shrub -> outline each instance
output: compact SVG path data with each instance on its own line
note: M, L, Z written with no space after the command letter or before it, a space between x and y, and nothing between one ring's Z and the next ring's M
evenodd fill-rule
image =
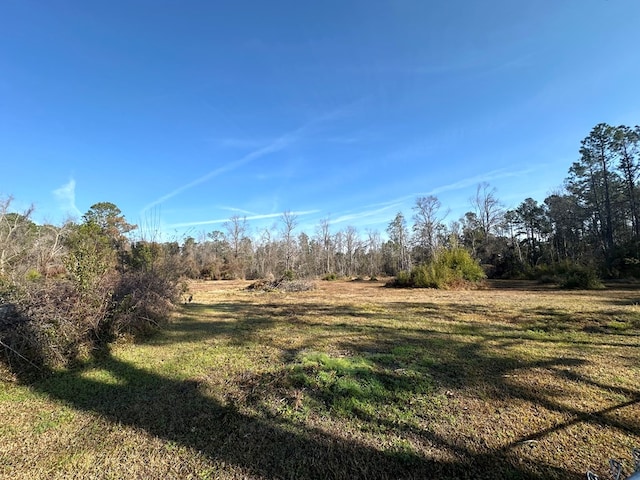
M468 251L459 247L444 249L438 252L431 261L413 268L410 272L401 272L387 285L397 287L432 288L449 288L479 281L485 278L485 273L477 261L473 259Z
M595 268L586 266L574 265L563 274L560 286L561 288L570 289L585 289L589 290L598 289L603 289L604 287Z
M338 279L339 278L337 274L335 273L326 273L322 278L322 280L329 281L334 281Z
M133 271L122 275L113 295L113 302L114 308L110 316L107 328L111 335L119 335L123 333L135 335L147 334L164 325L168 322L169 316L174 304L179 301L181 289L177 281L170 276L160 274L156 271Z
M105 276L94 287L90 293L80 289L75 282L65 280L38 282L31 282L12 291L3 309L6 312L0 323L0 339L6 352L6 357L13 369L23 369L35 366L43 369L69 365L79 359L86 357L105 339L101 335L104 322L111 307L111 294L115 280L113 276Z
M29 371L36 373L33 368L45 372L52 368L67 366L100 352L116 337L123 333L135 335L145 334L167 323L172 305L179 298L179 290L171 265L164 261L162 269L133 271L121 273L111 269L79 276L76 272L86 272L81 264L68 278L44 279L0 286L0 346L5 360L13 371Z
M443 250L437 254L436 263L440 263L451 271L455 273L454 277L471 282L477 282L487 277L479 264L466 249L459 247L449 249Z
M445 288L453 279L453 272L442 262L436 261L430 263L421 265L414 268L411 273L411 280L412 286L419 288Z
M569 261L565 261L551 265L541 265L534 268L531 273L531 277L535 279L542 284L556 284L565 289L600 289L604 288L597 270L594 266L584 265Z
M405 288L412 287L411 276L410 272L404 271L399 271L396 277L387 282L384 286L392 287Z
M137 334L146 333L167 322L172 305L179 299L178 277L181 271L177 253L172 254L154 242L139 242L132 244L130 252L126 248L127 240L123 235L134 227L126 223L112 203L95 204L80 225L70 224L56 232L56 276L48 276L46 264L41 270L29 265L17 275L13 264L8 274L0 277L0 359L8 363L11 370L38 370L45 372L52 368L65 366L99 352L120 333ZM30 255L37 259L40 254L34 251Z
M296 275L294 271L292 270L285 270L281 279L291 281L295 279Z

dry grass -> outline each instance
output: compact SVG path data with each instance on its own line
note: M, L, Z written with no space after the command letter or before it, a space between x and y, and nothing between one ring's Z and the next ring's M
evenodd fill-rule
M588 468L604 471L608 457L628 458L631 447L640 445L640 291L620 288L594 292L563 292L520 284L489 284L486 289L471 291L404 290L382 288L380 282L319 282L317 290L293 293L245 291L248 282L207 282L192 284L193 302L183 307L167 330L143 343L117 346L108 355L71 371L56 372L48 379L23 385L19 380L0 383L0 477L12 478L583 478Z

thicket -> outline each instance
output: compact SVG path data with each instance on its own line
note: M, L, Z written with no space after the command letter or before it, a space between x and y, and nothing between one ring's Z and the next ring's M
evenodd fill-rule
M128 224L115 205L108 203L95 204L79 224L69 223L61 227L34 225L26 215L4 214L0 217L0 258L4 259L0 276L0 352L11 370L45 371L51 368L69 365L104 351L114 340L123 336L144 335L166 323L173 305L178 299L179 263L159 245L152 242L130 242L126 234L136 227ZM7 251L20 253L11 256L9 261Z

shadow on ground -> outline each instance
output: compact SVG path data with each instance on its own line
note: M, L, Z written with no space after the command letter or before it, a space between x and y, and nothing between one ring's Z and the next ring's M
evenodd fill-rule
M365 478L369 479L484 478L542 479L547 478L584 478L580 464L560 468L531 460L516 459L509 449L522 441L536 441L552 433L581 422L618 429L640 436L640 420L630 424L617 421L610 412L640 403L640 392L607 385L593 384L598 388L610 389L625 397L624 401L595 412L587 412L564 404L547 393L509 383L506 378L514 371L531 368L544 368L572 381L586 383L592 381L569 370L584 361L576 358L524 361L491 353L483 344L498 338L475 332L476 342L465 342L427 328L397 329L373 324L375 314L344 305L298 304L291 312L286 306L241 302L185 306L185 315L170 326L167 334L151 341L200 341L224 335L236 343L260 341L260 334L285 318L304 318L307 323L297 324L296 328L315 328L314 319L325 316L354 317L373 321L369 326L344 323L322 326L335 332L339 347L364 358L373 366L366 379L400 395L413 394L412 389L423 380L443 389L483 388L487 395L497 395L529 401L566 416L566 422L532 432L499 449L469 446L422 426L385 419L378 421L400 435L412 435L451 454L451 460L438 460L410 451L384 450L282 418L265 409L262 414L250 415L228 403L224 405L207 394L206 386L194 381L178 381L155 374L120 360L107 351L87 367L107 369L117 381L107 384L85 377L83 368L50 374L48 378L30 383L31 388L64 402L73 408L96 413L115 423L143 429L152 435L199 451L214 461L237 465L252 476L271 479ZM274 374L255 376L250 382L259 394L247 398L260 410L261 395L274 385ZM195 321L194 317L212 310L226 313L232 321ZM325 392L308 387L305 394L331 411ZM286 368L276 375L285 387L295 386L295 369ZM292 351L282 350L284 364L294 362L310 344ZM399 345L405 347L403 364L393 365L393 355ZM359 342L352 339L363 327L376 333ZM383 396L366 399L372 405L382 407L387 398ZM408 368L415 374L416 383L405 381ZM425 352L422 357L411 358L412 352Z

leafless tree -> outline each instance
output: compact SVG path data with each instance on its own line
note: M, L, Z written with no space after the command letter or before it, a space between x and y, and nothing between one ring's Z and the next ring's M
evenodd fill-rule
M495 188L491 188L487 182L482 182L477 187L475 196L471 198L471 203L485 238L486 239L497 229L502 222L504 211L502 204L496 196L497 192Z
M356 262L356 253L360 245L360 242L356 228L348 225L344 232L344 239L346 267L346 274L350 276L354 275L358 271L358 266Z
M437 197L431 195L424 197L418 197L413 208L414 212L413 220L414 242L415 246L418 247L420 260L427 260L433 257L433 255L439 244L439 233L444 228L443 221L449 211L441 214L440 210L442 205Z
M284 211L280 218L281 226L281 233L284 251L283 253L284 257L284 266L285 271L289 271L293 269L295 249L295 237L293 233L298 223L296 215L289 211Z
M381 247L381 238L380 233L376 230L369 229L367 232L367 243L368 271L369 277L374 277L379 274L382 269L381 264L382 260Z
M31 246L33 239L32 237L36 226L31 222L30 217L33 211L33 207L31 207L21 213L10 212L10 208L13 201L13 197L9 196L4 198L0 198L0 278L10 274L11 266L26 254Z
M330 221L328 217L321 220L317 228L317 235L319 243L322 247L324 260L324 273L331 273L331 262L333 250L332 240L330 230Z
M226 238L231 250L232 257L231 266L231 270L234 277L245 278L246 249L242 247L246 245L247 234L248 228L246 218L235 215L222 225L226 231Z

